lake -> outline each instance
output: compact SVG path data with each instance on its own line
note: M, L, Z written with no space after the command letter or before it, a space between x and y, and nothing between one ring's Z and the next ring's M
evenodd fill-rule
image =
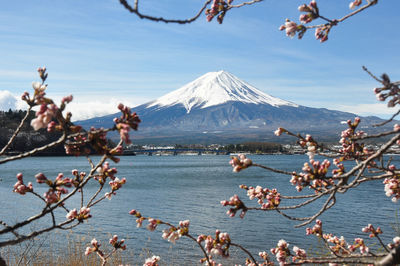
M275 246L280 239L286 239L292 247L296 245L306 249L319 247L315 237L305 235L305 228L293 228L297 223L284 218L275 212L263 212L249 211L243 219L237 217L231 218L226 215L227 208L220 205L220 200L227 200L236 193L249 206L257 206L256 202L248 200L245 191L239 188L241 184L277 188L282 195L298 195L294 187L289 183L290 177L266 171L262 169L253 167L239 173L233 173L229 163L230 157L224 155L182 156L146 156L123 156L119 164L111 164L118 168L118 177L128 179L126 183L111 200L107 200L92 208L92 218L75 229L73 235L85 236L86 244L95 236L106 248L109 237L114 234L126 239L127 248L136 255L126 252L126 263L143 265L144 259L138 255L145 253L160 255L162 265L182 264L196 265L202 254L195 243L186 238L181 239L174 245L161 238L163 226L151 233L144 228L136 228L135 218L127 213L132 209L137 209L145 216L151 216L177 225L180 220L190 219L190 233L196 237L200 234L214 234L216 229L229 233L233 242L241 244L256 255L262 250L268 250ZM370 223L383 228L383 240L390 242L394 235L393 227L399 207L385 196L382 180L361 185L348 193L338 196L336 206L324 213L320 218L323 222L324 231L344 236L349 243L356 237L368 238L360 229ZM32 182L36 191L41 194L45 191L45 186L35 183L34 175L42 171L48 178L54 179L60 171L69 177L72 169L89 172L89 167L86 158L64 157L35 157L0 165L0 219L12 225L20 217L28 217L41 210L42 202L31 195L22 196L12 192L12 187L16 181L15 175L19 172L24 173L24 182ZM300 170L307 157L303 155L249 155L254 162L286 170ZM322 202L289 213L288 214L305 216L313 213L321 206ZM62 248L65 240L65 233L51 233L54 243L46 245L54 248ZM232 247L232 259L226 262L227 266L236 263L244 264L244 254ZM76 197L66 206L71 209L80 207L80 197ZM84 194L86 195L96 190L98 184L93 179ZM37 229L41 225L37 223L27 229ZM47 218L40 223L49 223L51 218ZM65 217L65 213L59 212L60 217ZM287 205L283 199L281 205ZM368 243L376 243L367 239ZM94 161L100 157L93 157Z

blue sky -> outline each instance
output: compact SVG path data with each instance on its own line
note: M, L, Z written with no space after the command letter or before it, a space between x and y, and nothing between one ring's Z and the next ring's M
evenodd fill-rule
M251 6L229 11L222 26L215 21L207 23L204 15L194 23L186 25L165 24L142 20L131 14L120 5L118 0L89 0L81 1L41 0L5 1L0 11L1 60L0 65L0 109L21 106L16 99L25 91L30 90L32 81L38 80L36 70L38 66L46 66L49 72L47 95L59 100L64 95L74 94L73 112L76 119L117 112L116 104L120 102L133 106L155 99L175 89L210 71L226 70L271 95L303 105L355 112L361 115L375 115L386 117L395 112L378 103L372 91L378 84L360 68L365 65L376 74L388 73L393 80L400 79L400 69L397 65L400 58L400 38L398 33L400 1L381 1L375 6L348 20L332 30L325 44L315 40L313 31L308 32L302 40L291 39L277 29L288 18L298 21L299 13L296 8L305 1L288 1L270 0ZM159 16L178 18L190 17L200 8L202 1L198 0L144 0L141 11ZM349 0L332 1L317 1L322 15L331 18L339 18L348 13Z

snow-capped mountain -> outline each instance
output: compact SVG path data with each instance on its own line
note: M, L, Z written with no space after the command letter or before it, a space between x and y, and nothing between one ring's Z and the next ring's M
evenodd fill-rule
M239 79L235 76L225 71L220 71L216 72L209 72L178 89L159 98L147 105L148 107L152 107L156 106L160 107L169 107L175 105L183 105L189 114L192 108L201 108L201 109L222 104L229 102L238 102L256 104L268 104L274 106L289 106L298 107L298 105L269 95L257 89L251 85Z
M223 142L249 140L270 140L279 141L271 133L278 127L284 127L290 130L317 134L330 137L337 136L340 129L347 127L341 122L355 118L355 114L321 108L312 108L298 105L269 95L225 71L210 72L183 86L151 102L132 108L138 114L142 121L139 127L139 131L134 133L137 139L145 139L149 141L171 143ZM112 127L113 117L119 117L119 113L77 122L85 127L96 126ZM383 121L376 117L362 118L364 126Z

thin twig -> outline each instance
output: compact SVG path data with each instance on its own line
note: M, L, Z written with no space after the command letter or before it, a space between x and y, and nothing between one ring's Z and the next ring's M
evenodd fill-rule
M186 24L191 23L201 16L204 10L206 9L207 5L211 3L211 0L207 0L200 9L197 14L195 14L192 18L184 19L166 19L162 17L156 17L140 13L138 8L138 0L135 0L134 8L126 1L128 0L120 0L120 3L130 12L137 15L139 18L143 19L147 19L152 21L168 23Z
M29 106L24 117L21 121L19 125L12 136L9 140L8 142L3 148L0 152L0 155L3 155L9 147L12 144L16 137L19 133L22 127L29 116L30 112L32 108L32 106Z
M10 161L22 159L36 154L37 153L48 149L58 145L64 142L66 138L66 133L64 132L62 136L57 140L41 147L33 149L33 150L14 156L7 157L1 160L0 159L0 164L3 164Z

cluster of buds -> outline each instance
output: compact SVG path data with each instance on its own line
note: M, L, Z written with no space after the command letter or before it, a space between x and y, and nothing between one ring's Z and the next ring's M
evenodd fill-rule
M206 9L205 13L208 22L212 21L212 20L216 15L217 17L217 19L218 23L222 24L224 16L225 16L228 6L234 1L232 0L226 0L228 1L222 0L213 0L212 4L210 9Z
M379 101L384 101L388 98L392 98L388 101L387 106L389 107L393 107L398 104L400 103L400 90L398 82L392 83L388 75L386 74L381 75L383 87L379 88L374 88L374 92L376 96Z
M295 185L297 191L301 191L304 187L308 186L312 189L319 191L323 188L326 188L333 184L333 180L331 178L327 178L326 175L330 166L330 160L325 160L321 163L318 161L310 160L310 163L305 162L302 170L304 171L298 174L295 172L292 173L292 177L290 181L292 185Z
M77 168L72 170L72 176L73 174L74 178L72 182L72 184L76 187L82 182L86 175L86 173L84 172L78 172Z
M156 230L157 226L161 224L169 226L169 228L163 230L162 238L168 240L168 241L173 243L181 237L189 234L189 229L190 221L188 220L181 221L179 222L179 226L176 227L168 223L162 221L158 219L154 219L150 217L143 217L139 211L133 209L128 213L132 215L133 215L137 218L136 223L137 223L137 227L141 227L144 220L148 220L148 224L146 228L150 231L152 231Z
M341 175L345 173L345 168L343 163L342 162L343 158L337 158L333 159L333 162L337 168L332 170L333 178L337 178L341 176Z
M385 185L384 187L385 193L387 197L392 197L392 201L396 203L399 198L400 200L400 176L397 172L396 174L396 169L395 165L389 165L387 173L391 175L391 177L384 179L383 184Z
M351 246L347 244L347 243L343 236L339 237L335 236L332 234L324 234L323 237L327 242L334 244L333 246L329 246L330 250L336 254L347 255L353 252L348 249Z
M60 107L54 104L54 102L50 99L45 97L46 94L45 91L47 88L47 84L44 83L48 75L45 67L38 68L38 72L42 82L33 82L32 86L34 90L34 95L32 99L30 97L28 92L24 92L21 98L24 101L31 107L35 106L40 105L39 109L36 113L36 117L31 121L31 126L36 130L43 128L47 128L47 131L51 132L55 130L61 131L67 123L69 127L68 129L72 132L77 132L81 130L81 127L74 126L70 122L71 113L68 113L65 119L61 118L61 114L64 110L67 104L72 101L73 98L72 95L67 96L62 99ZM58 123L53 120L63 121L62 123Z
M145 266L156 266L160 265L157 263L160 261L160 257L158 256L154 256L156 255L152 256L153 257L149 258L146 259L144 264L142 265Z
M351 9L355 9L356 7L361 5L362 4L362 0L356 0L352 1L349 5L350 10Z
M48 73L46 71L46 67L40 67L37 69L40 79L41 77L42 82L44 83L48 76Z
M281 25L279 28L280 32L281 31L285 30L287 36L291 38L293 38L298 32L298 37L300 40L303 36L306 30L306 27L303 25L299 25L293 21L286 19L285 24Z
M348 245L348 248L350 252L354 252L358 247L360 249L360 253L363 254L367 254L369 252L369 248L365 245L364 240L361 238L355 238L354 243L353 245Z
M314 159L315 154L318 148L318 143L313 139L311 135L308 134L304 137L306 138L301 138L298 142L301 147L305 149L307 149L307 155L308 155L310 160Z
M380 227L378 227L375 229L372 224L368 224L368 226L367 226L363 228L362 227L362 232L366 233L370 233L369 237L371 238L376 237L380 234L382 234L383 233Z
M33 190L33 186L31 182L28 183L28 185L25 185L23 181L23 177L22 173L18 173L17 176L16 175L18 181L15 183L14 187L13 192L15 192L21 195L25 195L28 192L32 192Z
M394 248L399 246L400 244L400 237L398 236L397 236L393 238L393 243L388 244L388 248L390 249L394 249Z
M84 207L81 208L79 212L75 209L70 210L66 216L67 219L70 220L76 219L80 222L84 222L83 221L88 219L92 217L90 213L90 208L88 208L84 206Z
M31 124L31 125L35 131L36 131L42 128L48 128L48 131L51 131L54 126L52 123L49 127L49 124L55 116L58 109L58 107L54 104L46 104L44 103L40 105L40 109L36 112L36 118L32 119Z
M314 228L306 228L306 235L317 235L315 236L319 237L323 236L322 226L322 222L321 221L317 219L316 222L316 224L312 227Z
M109 182L109 184L113 193L115 191L122 187L122 185L126 183L126 178L122 178L121 181L119 178L115 178L115 179Z
M107 161L103 163L103 165L99 168L97 169L97 173L94 177L94 179L98 181L100 184L104 184L107 178L110 178L111 180L115 180L115 174L118 172L116 168L111 168L109 162Z
M103 254L101 250L99 250L100 245L101 246L95 238L93 238L91 242L92 247L87 247L85 251L85 254L86 256L94 252L98 253L101 256L103 256Z
M315 36L316 40L320 40L321 43L326 41L328 40L328 36L331 28L331 25L323 25L325 26L317 27L315 31Z
M173 243L181 237L188 234L189 233L189 229L190 221L188 220L184 220L186 221L180 221L178 227L170 226L170 228L163 230L163 234L162 237L163 239L167 239L168 241Z
M299 260L299 261L304 260L307 256L306 252L305 250L300 248L296 246L294 246L293 249L294 254L292 258L292 261L295 262Z
M262 251L258 253L259 257L260 257L265 261L261 262L254 262L248 258L246 258L245 265L248 266L271 266L275 265L270 259L268 253L266 251Z
M230 201L225 200L220 202L222 206L233 206L227 211L227 215L231 216L229 217L234 217L239 209L240 211L241 209L240 218L243 218L245 215L247 211L247 208L237 195L233 195L229 200Z
M385 193L387 197L392 197L392 201L395 202L397 202L400 198L400 182L399 177L400 176L396 175L391 176L393 177L387 178L383 181Z
M286 263L287 257L290 256L289 244L284 240L282 238L278 243L276 248L272 248L270 251L272 254L276 256L276 258L280 265L285 265Z
M86 136L80 134L78 135L73 137L74 142L66 142L64 146L66 154L71 155L78 156L82 155L86 155L90 154L91 151L90 150L86 145L86 144L88 141Z
M204 240L204 247L207 253L210 254L219 255L223 257L229 257L229 249L231 241L230 237L228 233L221 233L221 231L216 229L215 238L209 235L208 236L204 235L199 235L197 239L197 241L200 245ZM202 262L206 261L202 258Z
M41 184L43 183L48 185L49 186L49 190L43 194L47 204L51 204L56 203L61 200L61 195L69 193L68 192L68 191L65 187L69 188L73 185L77 186L77 184L73 179L66 177L61 173L60 172L54 181L48 179L43 173L40 173L35 176L37 183Z
M118 240L118 236L116 235L115 235L109 240L109 244L113 246L115 250L116 249L126 250L124 249L126 249L126 245L124 244L125 240L124 239Z
M137 218L136 223L137 223L137 227L141 227L143 222L143 221L147 219L149 223L147 227L148 230L153 231L155 230L157 226L160 222L160 221L155 219L143 217L140 212L134 209L130 211L129 214L134 216Z
M301 14L299 19L301 23L308 23L315 19L319 17L319 9L318 9L316 1L312 0L309 5L304 4L298 7L298 9L300 12L304 12L307 14Z
M258 204L260 204L262 209L274 209L278 207L281 201L281 196L279 192L275 189L262 188L261 186L253 187L252 186L248 187L245 185L240 185L240 188L247 190L247 194L250 200L252 200L256 198L258 199Z
M253 164L251 159L247 158L244 154L239 154L238 157L232 156L231 159L230 163L233 168L234 173L235 172L238 172L242 170L247 168Z
M115 118L114 121L116 129L119 131L121 140L123 140L126 144L130 144L132 142L131 141L129 137L129 133L130 129L137 130L138 126L141 121L136 113L131 113L131 109L128 107L120 103L117 108L122 112L122 114L120 118Z
M355 131L360 122L361 121L359 117L356 117L353 122L350 120L347 121L348 128L342 131L341 134L340 145L341 143L342 147L339 151L343 156L338 160L341 161L356 159L363 160L367 159L373 152L365 147L363 143L359 143L355 140L367 134L363 131Z

